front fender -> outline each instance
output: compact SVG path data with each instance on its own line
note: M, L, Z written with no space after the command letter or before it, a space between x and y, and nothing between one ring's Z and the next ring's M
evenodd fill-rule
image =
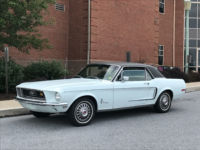
M82 93L78 92L65 92L67 93L63 94L63 97L66 97L66 102L67 102L69 107L78 99L82 97L87 97L85 96L93 97L94 100L95 98L97 105L98 108L99 100L98 99L93 93L89 92L80 92Z
M75 96L74 95L73 102L82 97L84 97L88 96L93 97L96 101L97 103L98 99L94 94L93 94L89 92L85 92L87 93L81 93Z

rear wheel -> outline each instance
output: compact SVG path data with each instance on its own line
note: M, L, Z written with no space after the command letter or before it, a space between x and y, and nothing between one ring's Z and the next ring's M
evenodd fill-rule
M79 100L74 103L71 107L69 111L69 117L71 122L76 126L83 126L87 125L91 122L95 115L95 106L93 101L87 98L83 98Z
M31 112L35 117L40 118L48 117L50 114L48 113L44 113L31 111Z
M154 107L157 112L163 113L168 112L171 106L172 99L171 95L167 92L163 92L159 97Z

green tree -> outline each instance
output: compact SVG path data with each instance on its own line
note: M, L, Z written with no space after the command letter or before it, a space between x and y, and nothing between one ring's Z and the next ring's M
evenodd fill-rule
M44 48L50 48L50 45L48 43L48 39L42 38L38 31L37 27L48 24L49 22L50 21L44 19L43 17L48 8L49 4L53 4L56 0L0 0L0 47L1 49L6 45L17 48L19 51L26 52L28 53L31 48L38 49L36 50L41 50Z

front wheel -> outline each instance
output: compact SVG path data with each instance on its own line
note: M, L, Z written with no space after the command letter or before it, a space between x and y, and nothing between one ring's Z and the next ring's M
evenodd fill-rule
M163 113L168 112L171 106L172 98L168 92L163 92L159 97L154 107L157 112Z
M81 99L75 102L71 107L69 111L69 117L71 122L76 126L83 126L87 125L91 122L95 115L95 106L93 101L87 98L82 98L84 99Z

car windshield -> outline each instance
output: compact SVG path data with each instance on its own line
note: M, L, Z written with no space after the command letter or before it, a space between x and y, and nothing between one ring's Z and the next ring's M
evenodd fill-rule
M112 80L116 74L119 69L119 66L112 65L92 64L87 66L77 75L75 77L85 78L96 79L102 79L112 81Z

